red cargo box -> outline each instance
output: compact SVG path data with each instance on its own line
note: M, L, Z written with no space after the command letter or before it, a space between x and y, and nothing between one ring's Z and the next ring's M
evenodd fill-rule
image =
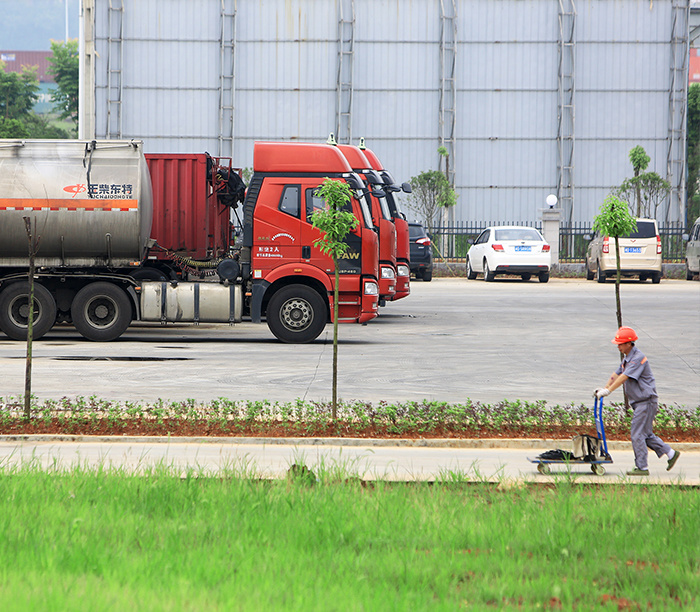
M151 236L159 246L180 256L201 260L215 258L228 253L231 233L230 208L219 203L218 198L213 194L207 178L207 156L203 154L146 154L153 190L153 219ZM167 255L157 249L152 249L150 255L162 259L168 259Z

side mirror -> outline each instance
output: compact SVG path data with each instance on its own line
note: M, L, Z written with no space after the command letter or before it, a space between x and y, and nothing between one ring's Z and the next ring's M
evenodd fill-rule
M475 244L475 239L473 238L468 238L467 243L471 245Z
M682 240L687 242L688 240L689 242L689 234L685 233L683 234L682 235Z
M381 189L376 189L376 188L371 192L373 196L379 198L386 197L386 192Z
M592 236L591 234L587 234L583 235L584 240L589 241L591 241L593 237Z
M412 188L409 182L403 182L401 188L402 186L402 190L406 193L412 193Z

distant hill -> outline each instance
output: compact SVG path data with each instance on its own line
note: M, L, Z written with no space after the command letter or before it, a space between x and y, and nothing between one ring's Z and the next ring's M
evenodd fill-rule
M0 49L31 50L35 51L50 50L50 39L65 40L65 0L0 0ZM78 38L80 0L68 0L69 38Z

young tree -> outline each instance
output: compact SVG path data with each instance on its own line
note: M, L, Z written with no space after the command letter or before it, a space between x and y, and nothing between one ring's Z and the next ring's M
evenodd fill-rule
M644 172L648 166L650 159L643 147L637 146L629 151L629 158L633 167L634 177L626 179L615 192L616 196L627 203L637 218L644 217L656 218L658 208L667 197L670 192L670 183L661 177L655 172Z
M618 328L622 326L622 317L620 297L620 264L619 237L630 233L636 231L636 220L631 214L627 203L615 196L611 194L605 200L600 209L600 213L595 217L593 227L594 230L610 237L614 237L615 244L616 264L617 270L615 287L617 320Z
M52 96L52 100L62 119L70 119L77 124L78 118L79 65L78 42L76 39L65 42L61 41L51 41L51 48L54 55L48 59L51 65L49 71L55 78L57 89Z
M422 172L409 180L412 189L407 206L418 214L426 228L431 229L437 225L438 212L444 208L448 208L456 204L456 194L450 185L444 173L436 170Z
M332 417L334 421L337 417L337 351L338 327L339 273L339 260L347 255L349 251L349 245L344 241L348 233L358 225L358 221L354 214L343 209L353 196L347 184L327 177L317 190L317 194L324 199L327 205L325 209L315 211L311 218L312 225L321 231L321 237L314 242L314 246L333 259L335 272L333 308L333 368L332 391Z

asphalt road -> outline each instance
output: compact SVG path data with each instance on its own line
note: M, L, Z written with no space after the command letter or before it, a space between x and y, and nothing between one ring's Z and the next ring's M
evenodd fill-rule
M380 316L366 326L344 325L340 326L339 367L339 396L346 400L389 401L429 399L460 402L470 399L491 403L503 399L545 400L550 403L590 403L593 388L603 385L619 360L616 348L610 342L616 329L614 284L555 278L544 284L499 278L493 283L460 279L434 279L432 283L413 282L411 296L382 308ZM330 399L332 375L332 326L316 342L306 345L286 345L276 341L265 325L245 323L237 325L134 325L115 343L95 343L83 339L70 327L56 328L33 346L32 392L42 399L96 395L109 400L209 400L219 397L278 401ZM649 358L656 377L661 402L700 406L700 283L666 279L659 285L626 280L621 288L623 323L635 328L640 337L638 345ZM24 391L25 345L0 336L0 397L18 396Z

